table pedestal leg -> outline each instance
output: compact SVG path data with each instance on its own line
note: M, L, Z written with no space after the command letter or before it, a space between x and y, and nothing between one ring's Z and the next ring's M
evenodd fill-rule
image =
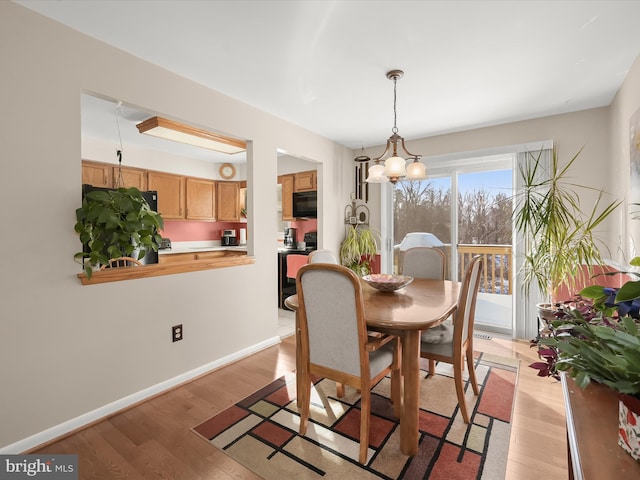
M404 454L412 456L417 454L418 450L419 433L418 429L420 377L419 363L420 347L420 330L408 330L403 332L402 341L402 371L404 383L403 388L403 394L402 417L400 422L401 450Z

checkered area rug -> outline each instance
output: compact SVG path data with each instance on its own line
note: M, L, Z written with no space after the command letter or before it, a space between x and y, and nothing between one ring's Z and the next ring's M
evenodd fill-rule
M224 411L192 428L196 433L266 480L301 479L425 479L467 480L472 479L494 480L504 479L509 442L513 404L520 361L477 352L475 361L480 393L477 398L468 382L464 386L472 423L464 424L458 407L451 366L438 363L436 375L430 378L427 372L427 362L423 361L419 423L420 433L419 453L412 458L402 454L399 445L399 424L389 400L390 378L385 378L372 389L372 410L369 452L366 464L358 464L360 410L358 393L347 386L345 397L337 398L335 383L326 379L314 378L310 422L306 435L299 436L299 416L296 401L295 372L285 375Z

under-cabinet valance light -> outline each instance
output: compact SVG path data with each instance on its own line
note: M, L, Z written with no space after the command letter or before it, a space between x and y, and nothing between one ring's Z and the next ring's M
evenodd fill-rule
M217 134L170 120L159 117L152 117L137 125L136 125L140 133L146 134L165 139L183 143L208 149L228 154L235 154L246 150L246 143L242 141Z
M388 79L393 80L394 84L394 125L392 129L392 134L387 141L385 151L378 157L373 159L375 163L369 170L369 175L365 182L374 183L383 183L389 181L395 184L399 179L404 178L411 180L419 180L426 179L426 168L424 164L420 162L421 155L417 155L408 151L406 147L404 138L398 135L396 101L396 92L397 80L401 78L405 73L401 70L390 70L386 75ZM398 142L407 157L406 159L398 155ZM380 164L381 160L391 151L392 155L384 161L384 166ZM364 161L369 158L361 155L354 160L357 161ZM413 160L407 167L406 163L407 159Z

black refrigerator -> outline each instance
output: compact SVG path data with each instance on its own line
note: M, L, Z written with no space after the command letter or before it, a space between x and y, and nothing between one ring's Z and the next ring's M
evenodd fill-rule
M157 195L157 191L145 191L141 192L143 197L147 202L152 210L157 212L158 204ZM158 264L158 252L152 250L147 252L145 256L137 261L145 265L148 264ZM97 187L87 184L82 184L82 198L84 201L84 196L91 191L111 191L116 189L101 187Z

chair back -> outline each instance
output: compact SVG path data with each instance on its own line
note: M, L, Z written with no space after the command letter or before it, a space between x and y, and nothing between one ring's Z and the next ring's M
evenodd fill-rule
M296 283L299 304L298 317L300 333L302 360L311 363L360 377L365 367L368 373L369 357L364 348L367 338L361 285L357 275L344 266L324 263L312 263L300 268Z
M143 264L137 260L131 257L117 257L119 258L110 259L108 264L102 265L100 269L103 270L107 268L126 267L133 267L142 266Z
M401 271L403 275L411 276L415 278L430 279L445 279L446 265L446 257L444 253L441 249L433 247L413 247L405 251Z
M308 263L322 263L339 264L339 263L334 253L329 250L323 249L313 251L309 254Z
M471 260L467 266L459 295L458 307L455 314L454 325L454 348L459 348L473 335L476 301L483 268L483 261L481 255L476 255Z

